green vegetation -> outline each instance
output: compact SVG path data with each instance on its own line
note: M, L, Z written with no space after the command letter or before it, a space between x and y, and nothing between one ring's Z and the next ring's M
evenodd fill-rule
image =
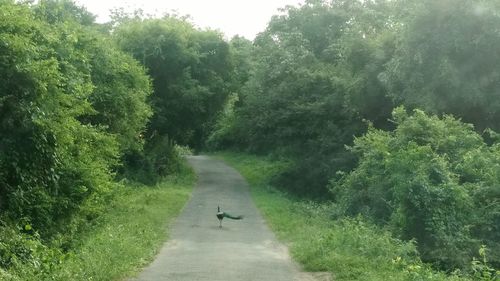
M147 127L154 110L149 101L154 89L146 68L119 47L110 34L107 26L94 23L94 16L71 1L43 0L36 3L2 0L0 4L0 149L0 280L108 280L120 277L136 269L149 259L165 238L165 223L179 211L186 199L192 182L192 175L188 176L175 142L167 137L152 138ZM145 186L128 181L145 178L159 185ZM173 177L165 183L165 177Z
M395 8L402 23L397 29L400 34L392 57L386 66L386 70L380 78L387 87L388 93L396 103L401 103L408 107L424 109L429 112L452 114L475 126L480 131L489 128L500 131L498 97L500 76L496 62L500 61L500 56L496 47L500 42L500 36L497 28L500 24L498 13L500 6L499 1L443 0L437 1L425 0L423 1L398 1Z
M223 35L217 31L197 29L184 18L173 16L166 16L160 19L148 18L139 13L129 14L118 12L113 15L111 39L124 51L132 55L135 59L143 64L151 78L154 90L149 100L154 112L143 135L145 142L144 150L125 155L128 166L124 168L128 177L146 183L153 184L164 176L178 171L178 161L175 150L175 144L189 146L196 150L200 150L211 131L217 115L222 108L227 97L234 87L232 81L234 66L229 44L223 40Z
M167 136L182 145L189 145L196 149L200 149L209 133L215 117L222 107L226 98L230 92L230 76L233 70L229 44L223 40L223 35L215 31L196 29L192 24L181 18L167 16L161 19L144 18L130 15L116 15L115 20L117 25L112 35L115 40L122 49L131 54L147 68L152 79L155 90L151 98L152 105L155 113L152 117L148 129L148 135Z
M444 268L465 267L470 263L471 255L484 244L491 250L490 258L492 262L499 263L500 204L497 204L497 188L500 184L500 143L490 146L486 145L480 135L474 132L472 126L463 123L449 116L445 116L441 119L416 109L411 116L401 107L394 110L393 119L397 129L388 132L370 128L367 134L355 140L352 150L360 156L359 164L353 171L340 177L338 181L332 182L331 187L341 208L343 213L350 215L362 214L380 224L387 225L400 237L406 240L416 239L421 256L426 260L432 260Z
M146 186L128 183L121 188L116 190L101 216L93 222L91 226L74 241L75 246L68 252L63 254L55 248L48 248L35 239L25 236L14 236L10 238L11 247L9 251L23 252L26 256L21 256L6 252L5 244L1 244L0 253L3 261L10 259L7 272L0 271L0 280L20 280L24 281L37 280L115 280L129 276L151 261L162 244L167 239L169 222L176 216L189 197L194 183L194 173L185 167L181 175L169 178L154 186Z
M240 54L250 53L250 67L238 92L227 100L226 109L219 117L207 145L219 150L230 149L289 159L290 164L271 179L281 191L318 202L334 202L339 218L349 220L359 217L385 229L402 241L413 241L421 259L436 268L450 273L458 269L471 275L475 270L470 262L482 248L491 267L500 268L500 175L499 136L495 131L500 123L498 51L500 15L498 1L444 0L406 1L321 1L311 0L298 7L286 7L281 14L273 17L265 31L258 35L251 48L240 48Z
M97 24L93 15L70 0L0 1L0 276L67 277L74 268L84 279L87 273L106 280L87 257L104 238L128 243L116 233L106 232L106 219L120 222L121 207L135 196L146 198L157 191L176 202L166 206L170 215L180 208L185 189L151 188L166 178L184 174L180 145L200 149L233 149L287 160L271 163L253 159L243 171L256 188L253 194L279 234L291 241L293 255L311 270L331 270L340 278L423 280L470 277L476 280L496 280L499 274L492 268L500 268L500 134L500 73L498 69L500 58L500 3L496 0L308 0L299 7L288 6L270 20L268 27L252 42L238 36L227 42L219 31L197 29L186 17L167 15L159 19L117 11L109 24ZM145 234L143 251L152 253L159 236ZM142 262L120 261L134 268ZM122 267L112 260L116 275ZM306 226L297 217L308 217ZM109 230L121 230L125 222ZM281 191L266 187L271 184Z
M416 246L414 242L405 242L396 238L386 229L377 226L362 217L346 218L340 215L341 211L338 205L331 203L319 203L312 201L307 201L278 190L270 184L273 176L291 164L286 161L272 160L268 158L226 152L216 154L240 171L250 184L253 198L277 236L289 246L294 259L301 263L306 271L327 271L332 273L336 280L495 280L474 278L490 273L491 269L481 263L484 270L473 277L448 276L443 272L436 271L420 260Z
M137 137L144 129L151 110L145 99L150 93L149 81L142 67L129 56L122 52L90 26L78 22L88 14L80 9L68 9L63 2L43 1L36 5L17 4L12 1L1 1L0 26L0 81L0 133L2 137L0 141L0 219L9 225L17 225L30 234L37 232L42 239L49 240L64 232L69 237L79 231L79 217L93 217L97 215L107 194L118 186L113 180L115 168L121 164L120 157L133 147L138 150L142 147L141 140ZM103 67L115 83L101 83ZM135 119L134 124L118 125L131 118ZM111 100L117 102L116 106L101 106ZM98 48L97 45L108 45L108 49Z

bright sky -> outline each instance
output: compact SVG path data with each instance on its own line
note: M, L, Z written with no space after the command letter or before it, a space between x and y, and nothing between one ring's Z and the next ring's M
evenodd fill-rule
M146 14L162 15L167 12L172 13L173 9L180 15L190 15L194 24L201 28L207 27L220 30L229 38L237 34L253 40L256 34L264 30L272 16L279 13L278 9L290 5L297 6L305 0L163 0L76 0L76 2L86 7L89 11L98 16L97 21L102 23L109 20L110 9L122 7L127 11L132 11L139 8L143 9Z

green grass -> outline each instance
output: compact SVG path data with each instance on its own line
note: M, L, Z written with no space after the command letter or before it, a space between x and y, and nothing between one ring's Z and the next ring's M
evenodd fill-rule
M135 184L127 184L122 188L116 191L104 214L98 218L94 227L80 237L81 241L76 241L78 246L62 257L60 261L46 261L50 269L45 268L43 275L32 269L38 266L27 264L8 272L0 272L0 280L58 280L62 281L95 280L122 280L128 277L133 276L152 260L162 245L168 237L169 224L178 214L190 196L195 180L192 170L187 170L181 175L167 179L154 187Z
M338 218L335 205L331 203L319 203L303 201L284 193L269 185L270 178L289 165L286 161L272 161L262 157L224 152L216 155L238 170L247 180L251 186L251 193L256 204L279 239L289 246L292 257L303 266L304 270L313 272L324 271L332 272L335 280L398 280L468 280L434 271L427 265L420 262L415 245L410 242L405 242L392 237L389 232L371 224L360 218Z
M75 253L58 271L60 280L116 280L136 272L151 261L168 236L168 225L178 214L189 197L193 183L193 176L179 180L178 178L165 181L154 188L143 186L129 186L122 190L117 198L110 207L108 213L102 217L100 225Z

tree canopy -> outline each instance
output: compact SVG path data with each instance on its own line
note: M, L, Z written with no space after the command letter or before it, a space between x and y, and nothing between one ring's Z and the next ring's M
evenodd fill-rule
M172 16L159 19L125 17L118 19L118 25L114 31L113 36L120 47L131 54L147 68L153 82L154 93L150 99L154 110L154 114L148 127L149 135L157 134L163 136L167 136L182 145L189 145L197 149L201 148L210 131L212 124L230 92L230 85L229 81L233 71L232 61L229 49L229 44L223 40L222 34L215 31L201 31L195 28L186 20Z

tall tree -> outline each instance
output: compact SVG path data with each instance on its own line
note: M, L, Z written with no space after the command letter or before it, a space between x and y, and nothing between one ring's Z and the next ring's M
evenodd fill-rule
M162 19L149 19L125 17L118 20L118 25L114 32L114 37L122 49L131 53L146 66L153 81L154 94L150 97L155 112L148 129L150 136L154 135L167 136L179 144L190 145L199 149L208 135L211 125L229 93L232 68L228 43L224 41L220 33L213 31L201 31L196 29L184 19L168 16Z
M418 107L438 113L450 113L474 124L479 131L489 127L499 130L500 110L500 74L498 70L500 35L499 29L500 23L499 6L498 1L446 0L436 1L399 1L399 22L400 36L395 54L387 66L387 70L381 76L388 88L390 95L396 103L402 103L412 108Z
M255 39L254 63L249 80L243 88L239 100L235 105L235 115L232 122L233 129L224 130L237 138L232 141L219 135L219 139L260 153L277 152L294 158L297 165L282 176L283 186L302 193L318 196L327 194L326 184L337 170L349 170L355 162L352 154L344 149L344 145L352 142L353 136L362 133L366 127L362 119L373 120L379 126L386 126L392 103L386 96L385 89L377 77L391 56L392 49L384 50L385 46L391 46L393 39L391 35L390 14L386 9L390 5L384 1L308 1L302 6L285 8L282 15L273 17L266 30Z
M104 49L94 48L96 43L105 42L87 21L82 26L81 15L88 15L83 9L76 7L69 1L43 1L37 4L25 4L2 0L0 18L0 115L0 132L2 136L0 143L0 209L2 217L12 221L28 223L45 238L56 232L71 228L73 215L83 210L82 206L100 201L102 195L115 186L113 182L113 170L119 163L120 150L131 143L140 146L136 136L145 125L150 110L144 100L149 90L148 79L143 69L128 56L108 45L108 53L103 53ZM106 100L106 93L117 94L112 99L126 106L129 100L134 105L124 108L100 106L100 101ZM124 59L114 65L102 65L100 59L104 59L107 54L114 57ZM103 84L96 76L107 72L115 81ZM116 123L130 121L129 127L117 128ZM121 85L129 85L131 89L123 90ZM105 116L109 118L100 120L98 116ZM127 120L131 115L135 120ZM119 113L128 110L123 116Z

